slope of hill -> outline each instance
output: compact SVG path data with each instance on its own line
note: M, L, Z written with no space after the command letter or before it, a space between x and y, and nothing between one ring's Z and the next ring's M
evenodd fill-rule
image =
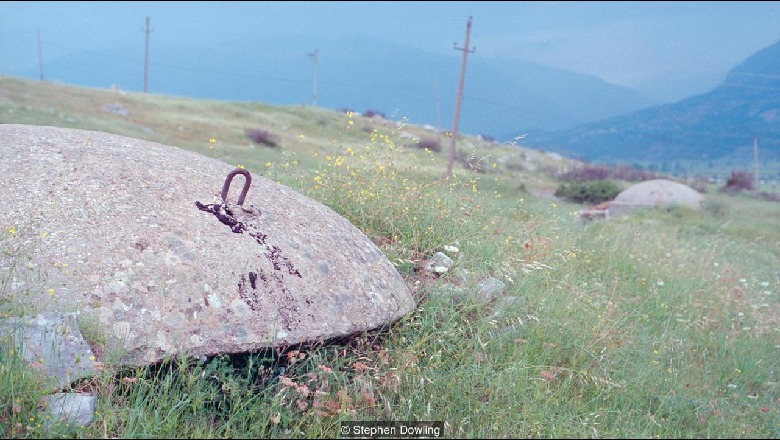
M764 157L771 160L780 160L780 42L756 53L731 71L724 82L710 92L672 104L661 105L567 130L550 133L534 132L526 138L525 145L554 151L591 160L608 161L710 160L728 157L751 155L754 135L758 137Z
M338 437L338 420L407 420L413 415L450 422L445 435L467 438L697 437L776 438L777 371L777 329L780 316L778 268L780 264L780 204L711 191L704 212L678 208L651 210L630 218L578 225L573 215L582 205L530 196L526 191L556 183L552 167L572 165L556 155L460 136L457 148L488 162L486 175L457 166L454 178L445 185L440 181L447 155L415 149L415 138L435 135L420 126L299 106L281 107L75 87L0 76L0 123L24 123L101 130L202 152L293 187L338 212L367 234L403 275L421 305L394 326L332 344L321 340L299 347L203 361L185 355L146 369L126 368L115 361L122 354L105 345L107 329L99 326L87 295L78 326L106 361L100 374L71 387L91 390L100 409L89 428L49 424L39 401L52 387L39 380L41 362L24 369L19 349L9 354L10 343L0 343L0 399L18 406L0 405L0 427L12 437L141 437L325 437ZM160 259L203 247L199 232L181 224L162 242L111 274L85 274L81 263L96 256L67 255L33 264L28 248L60 246L63 234L35 207L74 195L68 188L30 192L30 209L7 203L0 226L0 311L5 317L36 316L39 306L61 301L63 286L45 277L48 269L85 277L94 288L121 276L129 281L115 302L139 310L134 298L146 284L133 272L152 252ZM109 217L119 207L151 215L144 200L119 199L105 204L82 200ZM267 130L280 138L275 149L251 144L243 132L246 127ZM193 307L213 265L203 265L201 277L170 284L164 289L195 289ZM443 250L455 263L445 274L426 274L425 263ZM209 290L221 298L220 290L237 288L226 284ZM164 266L158 280L175 280ZM32 174L41 188L47 176ZM126 237L120 246L133 246L134 237ZM341 280L348 299L350 280ZM159 287L149 295L168 295ZM333 251L354 253L349 246ZM261 224L268 214L261 205Z
M322 159L349 147L356 151L364 148L375 132L392 139L399 146L404 146L407 153L398 157L399 163L413 163L430 171L431 175L442 174L446 167L447 153L435 154L420 163L418 141L424 141L426 145L437 144L436 131L408 123L399 118L371 118L302 105L274 106L255 103L220 101L80 87L26 79L0 76L0 123L13 123L56 126L101 131L133 137L191 150L235 164L241 164L253 171L265 171L268 163L286 162L292 158L303 167L315 168L321 165ZM490 141L461 134L457 142L458 157L494 162L497 168L508 174L516 187L520 183L530 191L551 194L556 184L553 176L547 171L571 167L574 161L557 155ZM245 130L258 130L276 140L277 148L264 148L252 142ZM448 138L442 134L438 139L442 152L449 146ZM463 170L463 163L456 163L457 170Z
M700 438L778 438L777 328L780 321L780 205L744 195L709 192L703 212L677 207L639 212L629 218L579 224L572 214L582 206L530 196L528 180L548 174L550 166L571 162L535 151L460 137L458 147L492 162L485 176L461 167L445 186L440 179L446 155L413 148L415 137L432 134L419 126L298 106L280 107L91 89L0 76L0 122L19 122L104 130L204 152L291 185L345 217L375 242L403 276L420 306L395 324L339 341L323 341L242 355L196 358L181 351L167 351L168 361L148 367L125 367L120 361L125 353L105 344L108 332L126 334L130 312L151 325L167 325L175 342L180 325L205 307L245 310L220 299L237 284L214 284L214 266L185 260L190 252L205 252L202 232L184 222L165 232L164 240L147 245L136 237L117 237L118 246L133 254L106 273L88 273L83 264L100 257L93 249L38 261L30 257L35 249L65 249L63 242L79 239L53 226L37 205L47 204L49 211L82 204L108 217L118 210L137 210L142 225L160 226L146 200L120 198L102 203L77 197L71 188L46 187L46 175L2 180L30 193L29 207L7 203L0 221L0 312L15 330L49 304L81 311L76 326L94 349L101 372L66 386L66 391L90 391L99 410L87 428L58 422L39 404L53 388L41 375L44 361L27 363L23 338L0 337L0 397L0 427L3 437L233 438L346 437L340 427L353 420L434 420L438 427L425 433L458 438ZM89 291L79 303L64 303L60 276L83 277L90 288L114 295L113 315L123 326L101 326ZM248 143L244 128L266 129L279 136L279 146L269 149ZM168 313L171 289L188 293L187 313ZM450 256L453 264L445 273L424 270L438 251ZM352 279L336 278L340 286L320 293L350 301ZM190 279L172 276L169 265L178 262L201 271ZM283 307L289 296L257 287L262 300ZM159 310L140 309L135 296L161 298ZM140 273L141 266L161 269L148 284ZM353 246L342 246L334 254L361 255ZM72 218L98 222L79 207ZM329 249L316 249L319 272ZM274 215L261 204L259 225ZM87 171L75 183L93 188ZM243 328L237 313L224 324ZM53 154L37 158L42 163L61 160ZM184 186L164 191L181 198ZM84 142L98 147L103 141L86 136ZM25 141L5 138L5 149ZM374 278L371 272L355 271L352 276ZM251 255L235 255L251 264Z

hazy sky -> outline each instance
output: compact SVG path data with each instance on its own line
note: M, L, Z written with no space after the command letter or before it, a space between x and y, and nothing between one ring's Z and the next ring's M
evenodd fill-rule
M41 31L45 58L60 56L76 50L136 45L143 51L143 28L146 17L151 17L153 42L210 44L248 39L264 41L287 37L352 36L359 45L363 36L392 40L432 52L454 54L453 43L463 44L467 17L473 16L471 45L477 47L475 56L520 59L592 75L615 84L631 87L648 95L689 95L706 91L723 79L727 71L753 53L780 40L780 2L437 2L0 2L0 74L14 72L37 65L36 29Z

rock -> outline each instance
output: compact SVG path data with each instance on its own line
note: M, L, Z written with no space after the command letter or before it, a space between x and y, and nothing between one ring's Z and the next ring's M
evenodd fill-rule
M474 284L470 282L464 283L459 283L459 287L448 283L443 284L436 290L436 294L453 302L453 304L459 305L471 301L478 305L483 306L489 303L506 289L505 283L493 277L487 277Z
M436 252L426 263L425 270L430 273L437 273L439 274L447 272L453 264L453 260L443 253L441 252Z
M120 103L111 103L103 105L102 109L106 112L122 116L127 116L131 113Z
M96 398L91 395L76 393L57 393L42 397L45 412L51 416L49 420L57 420L65 422L69 424L85 427L92 423L96 406Z
M49 391L59 390L68 387L72 381L91 376L96 371L94 354L88 344L82 337L77 321L78 315L74 313L65 314L49 313L21 319L17 318L7 318L0 321L0 343L8 343L16 349L24 360L38 369L49 379Z
M42 312L79 311L105 333L106 344L99 360L110 354L115 361L127 365L150 364L179 353L196 357L242 352L352 334L396 320L416 307L413 297L392 264L363 233L329 208L271 180L255 174L242 208L236 201L245 177L235 178L224 203L218 195L233 165L177 148L106 133L48 127L0 124L0 180L6 208L0 214L0 233L6 233L0 255L0 277L8 275L16 260L28 262L34 267L8 285L15 301L39 305Z
M471 283L471 276L470 272L466 269L461 267L457 267L459 268L454 269L452 273L456 275L456 279L459 285L465 285Z
M506 284L498 279L492 277L488 277L477 282L478 292L479 303L486 304L493 300L497 296L501 294L506 288Z
M589 221L595 219L609 219L609 211L606 209L587 209L580 211L577 219L579 224L585 224Z
M471 291L448 283L444 283L434 290L435 295L455 305L461 305L473 295Z

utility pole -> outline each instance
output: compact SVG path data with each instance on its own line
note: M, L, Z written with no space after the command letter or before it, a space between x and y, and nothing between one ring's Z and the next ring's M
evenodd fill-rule
M37 38L38 54L39 66L40 76L40 80L43 81L44 79L43 56L42 53L42 45L41 40L40 31L38 28L37 33Z
M143 92L146 93L148 89L148 69L149 47L149 35L151 31L150 26L150 19L148 16L146 19L146 25L145 32L146 36L145 41L145 50L144 73L144 81Z
M312 59L314 65L313 82L312 105L313 109L317 107L317 86L318 64L318 48L313 52L307 55Z
M456 149L456 141L458 133L458 128L459 116L462 98L467 59L468 53L475 53L475 48L469 49L469 40L472 21L472 17L469 17L466 28L465 43L463 48L458 48L456 42L453 49L462 51L463 55L459 82L456 100L453 124L451 136L450 149L446 173L444 177L446 179L451 178Z
M440 148L441 120L440 103L439 94L438 79L436 78L434 79L435 97L436 119L437 123L436 127L437 141L437 146L439 146Z
M754 135L754 170L755 178L754 176L755 184L755 190L760 191L759 167L758 152L758 140L757 135Z

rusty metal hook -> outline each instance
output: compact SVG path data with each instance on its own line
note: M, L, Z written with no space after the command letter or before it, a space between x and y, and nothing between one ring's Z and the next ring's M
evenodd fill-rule
M246 169L236 168L227 175L221 194L222 202L226 201L227 196L230 185L233 178L237 174L241 174L245 177L245 181L243 189L238 199L237 205L242 205L248 192L251 182L251 175Z

